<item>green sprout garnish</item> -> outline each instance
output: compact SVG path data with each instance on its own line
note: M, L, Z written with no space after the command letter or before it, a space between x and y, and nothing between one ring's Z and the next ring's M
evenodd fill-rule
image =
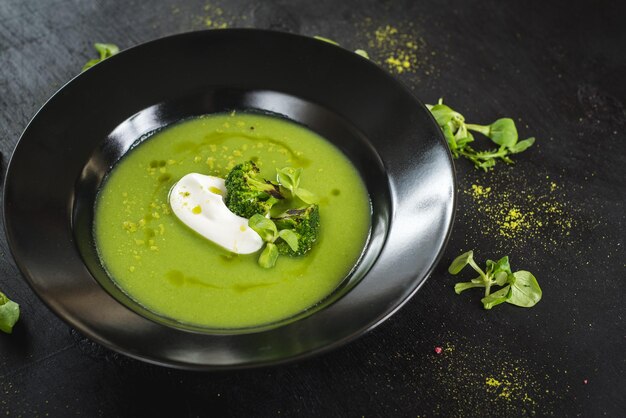
M443 104L443 99L439 99L436 105L426 105L442 130L454 158L464 157L473 162L476 168L480 168L486 171L493 168L499 160L509 164L513 163L510 155L522 152L531 146L536 140L532 137L518 142L518 133L514 121L509 118L500 118L490 125L467 124L463 115ZM472 148L469 144L475 141L473 134L469 131L480 133L490 139L498 148L485 151L478 151Z
M318 40L332 44L338 46L340 46L340 44L335 41L328 38L316 35L312 37Z
M95 43L94 46L100 56L99 58L89 60L83 67L82 72L88 69L102 61L118 53L119 51L119 47L113 44L107 43Z
M260 170L252 160L236 165L228 174L224 183L227 189L225 203L230 210L239 216L247 218L249 227L259 234L265 244L258 260L260 267L269 268L274 267L279 255L295 257L302 256L310 251L318 238L320 230L320 221L318 199L314 193L300 187L302 168L285 167L277 170L276 182L263 179L260 175Z
M325 37L319 36L315 35L317 36L313 36L313 38L321 41L329 43L336 46L341 46L339 43L331 39ZM353 52L369 60L370 59L369 55L365 50L361 49L357 49Z
M456 275L469 264L479 275L470 281L457 283L454 288L457 294L471 288L485 288L485 295L481 300L485 309L489 309L504 302L522 307L532 307L541 300L542 292L535 277L528 271L517 271L512 274L508 256L504 257L497 261L487 260L485 272L480 268L473 259L473 251L469 251L455 258L448 270L450 274ZM495 285L505 286L491 294L491 288Z
M277 169L277 180L281 187L289 191L293 197L297 197L305 203L310 204L316 203L317 197L311 192L303 188L299 187L301 174L302 174L302 168L286 167L281 169Z
M294 251L298 251L298 238L294 231L288 229L278 230L275 223L271 220L259 214L255 214L250 218L248 223L249 227L259 234L262 239L266 243L265 247L259 257L258 264L264 268L273 268L279 255L279 250L276 241L280 240L290 247Z
M12 333L13 327L18 320L20 315L20 309L18 304L12 301L4 294L0 291L0 331L2 331L9 334Z
M364 50L362 49L357 49L353 52L369 60L370 58L369 54Z

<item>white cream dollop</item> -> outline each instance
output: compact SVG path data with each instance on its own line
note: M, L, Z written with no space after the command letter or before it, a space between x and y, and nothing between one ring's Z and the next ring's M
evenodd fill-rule
M248 254L256 252L261 249L263 242L260 236L248 226L248 219L239 216L231 212L226 205L223 198L226 194L225 180L221 178L194 173L190 173L181 178L172 188L169 195L169 202L173 212L183 223L199 234L225 249L238 254Z

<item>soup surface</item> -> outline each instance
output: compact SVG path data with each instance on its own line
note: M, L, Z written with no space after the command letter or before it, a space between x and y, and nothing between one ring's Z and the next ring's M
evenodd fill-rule
M130 151L110 172L96 201L94 230L96 245L102 264L114 282L130 297L154 313L184 323L215 328L241 328L274 322L294 315L314 305L334 290L356 264L365 246L370 226L370 203L363 181L345 155L327 141L306 128L277 117L235 112L228 114L209 115L181 122L154 134ZM171 211L168 201L168 193L173 184L184 175L193 172L224 178L233 166L248 160L256 161L264 178L275 180L277 167L303 167L301 186L315 193L320 199L321 234L311 252L301 257L279 256L275 268L263 269L257 263L258 254L236 255L212 243L184 225Z

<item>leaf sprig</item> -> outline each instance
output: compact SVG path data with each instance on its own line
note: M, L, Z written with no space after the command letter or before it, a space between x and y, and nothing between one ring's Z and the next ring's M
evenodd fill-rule
M309 191L300 187L300 179L303 169L301 168L286 167L281 169L276 169L277 173L277 180L281 187L289 191L292 197L297 197L305 203L310 204L317 203L317 199L316 195Z
M250 228L257 232L266 244L258 260L258 264L264 268L273 268L279 255L279 250L275 243L279 239L284 240L294 252L298 250L298 238L294 231L290 229L283 229L279 231L273 221L259 214L254 214L249 220L248 224Z
M337 46L341 45L337 42L331 39L325 37L319 36L315 35L317 36L313 36L313 38L318 40L332 44ZM366 50L361 49L357 49L353 52L369 60L370 59L369 55Z
M4 294L0 291L0 331L10 334L12 331L13 327L18 320L20 315L20 310L19 305L11 300Z
M486 171L493 168L499 160L509 164L514 163L510 156L521 152L530 147L535 141L534 137L518 141L518 133L514 121L509 118L501 118L489 125L467 124L463 115L455 111L448 106L443 104L443 99L439 99L438 103L434 105L426 105L442 130L454 158L464 157L473 162L476 168L480 168ZM475 150L470 145L475 139L471 131L479 133L490 139L498 148L482 151Z
M485 295L481 300L485 309L489 309L504 302L523 307L532 307L541 300L542 292L535 277L530 272L521 270L512 274L508 256L504 257L497 261L487 260L485 272L479 268L473 258L473 251L469 251L455 258L448 270L450 274L456 275L468 265L469 265L480 275L468 282L460 282L455 285L455 291L458 295L465 290L477 287L485 288ZM491 288L495 285L505 286L491 294Z
M84 71L90 68L100 62L118 53L120 48L117 45L108 43L95 43L94 47L100 55L99 58L94 59L90 60L83 66L82 71Z

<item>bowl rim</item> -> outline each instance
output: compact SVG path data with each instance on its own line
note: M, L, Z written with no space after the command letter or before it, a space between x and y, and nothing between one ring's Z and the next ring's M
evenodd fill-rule
M195 37L221 37L238 36L242 34L249 36L279 37L305 43L318 43L317 48L322 48L337 54L339 48L344 56L356 55L338 46L302 35L275 31L245 28L238 29L203 30L176 34L142 43L127 49L84 72L76 75L55 92L35 113L20 136L10 156L4 180L2 217L3 215L5 237L14 260L22 276L37 295L58 317L91 339L104 346L132 358L159 365L183 369L204 370L238 369L288 363L330 351L351 341L375 328L398 311L415 295L435 269L451 236L457 204L457 193L458 187L453 160L443 136L434 119L423 104L406 85L379 66L360 56L361 65L366 65L393 84L414 102L416 112L422 111L431 122L431 131L438 141L441 148L445 150L445 162L450 180L449 201L444 216L444 235L439 239L435 255L423 271L422 277L412 277L411 290L405 293L401 300L394 300L392 307L368 320L366 325L353 330L349 334L309 350L269 361L253 361L237 364L197 364L153 357L114 343L93 330L85 327L77 318L70 317L54 303L46 298L45 292L38 288L36 281L31 276L16 241L12 228L10 200L8 194L15 171L16 157L23 142L27 140L32 127L49 106L60 96L75 84L77 80L81 80L115 65L133 54L163 42L183 41ZM391 204L403 203L394 199Z

